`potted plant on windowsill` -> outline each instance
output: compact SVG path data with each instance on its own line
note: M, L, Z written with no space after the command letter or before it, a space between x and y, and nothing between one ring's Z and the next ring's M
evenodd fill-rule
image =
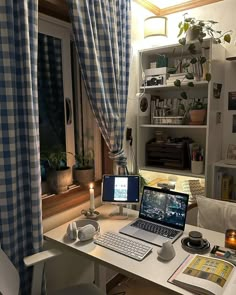
M67 154L69 153L59 150L53 150L55 151L47 152L41 152L41 159L44 160L48 161L48 168L46 174L46 179L49 191L52 193L58 194L64 192L68 190L68 186L72 184L72 175L71 168L67 166Z
M73 168L73 176L74 182L79 184L81 185L85 185L89 183L90 182L94 181L94 154L93 150L90 149L90 150L82 152L78 154L75 154L75 162L76 162Z
M197 99L192 102L189 107L189 116L190 120L189 124L192 125L203 125L205 121L206 117L207 108L207 104L204 103L199 100L201 99Z

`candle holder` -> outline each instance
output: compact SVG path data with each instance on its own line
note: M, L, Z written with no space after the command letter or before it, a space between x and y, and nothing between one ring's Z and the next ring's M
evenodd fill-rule
M225 246L226 248L230 248L236 250L236 230L231 229L227 229L229 230L226 230L225 237Z
M97 219L99 217L100 213L97 211L93 209L89 208L88 210L83 209L81 212L81 214L83 214L86 218L93 219Z

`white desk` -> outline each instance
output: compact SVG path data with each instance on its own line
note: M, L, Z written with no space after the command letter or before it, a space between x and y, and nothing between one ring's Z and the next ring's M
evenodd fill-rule
M194 230L198 230L202 232L204 238L208 239L212 246L216 244L224 247L224 236L223 234L192 226L186 224L184 235L177 240L174 244L176 255L174 259L169 262L163 263L157 259L157 250L159 247L153 245L153 251L144 260L140 262L100 246L96 245L91 241L86 242L72 241L66 236L66 231L68 223L66 223L44 234L44 238L52 242L56 246L65 247L70 250L79 255L83 255L99 265L106 266L118 272L133 278L142 278L153 283L178 293L179 294L192 294L174 285L167 282L168 279L186 257L189 254L181 248L181 240L183 236L187 236L189 231ZM112 231L118 232L120 228L124 226L128 223L139 214L137 211L129 210L130 214L129 219L123 220L115 220L109 219L108 214L114 211L115 207L111 205L105 205L98 208L97 209L101 214L99 221L101 232ZM216 218L215 216L211 218Z

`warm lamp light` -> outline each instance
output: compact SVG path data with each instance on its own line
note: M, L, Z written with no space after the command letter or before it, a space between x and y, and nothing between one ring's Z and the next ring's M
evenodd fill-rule
M225 246L226 248L230 248L236 250L236 230L230 229L228 229L225 234Z
M154 36L167 36L167 19L166 17L152 16L154 17L150 17L144 20L144 38Z

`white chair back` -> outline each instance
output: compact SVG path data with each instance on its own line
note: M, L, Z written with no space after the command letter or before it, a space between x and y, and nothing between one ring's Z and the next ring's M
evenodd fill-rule
M3 251L0 246L0 294L2 293L3 295L7 294L8 295L18 295L19 291L20 280L18 272L8 257Z
M224 233L228 229L236 229L236 204L232 202L222 201L204 197L197 197L198 215L198 226L204 228L215 231Z

